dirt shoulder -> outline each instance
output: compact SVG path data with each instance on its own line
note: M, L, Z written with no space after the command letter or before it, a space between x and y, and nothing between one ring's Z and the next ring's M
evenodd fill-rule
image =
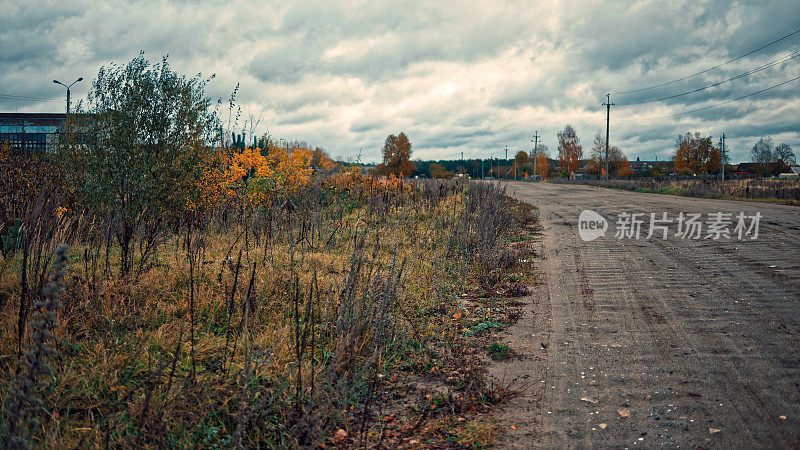
M520 317L518 321L504 330L500 338L514 350L515 357L502 361L494 361L488 365L489 376L498 384L508 386L514 395L501 407L496 416L502 435L497 444L504 448L529 448L532 443L541 443L541 435L543 424L544 402L547 374L547 349L550 345L551 309L546 272L542 271L544 245L542 241L541 227L537 227L532 244L533 252L528 268L532 273L532 281L529 285L530 294L519 300L522 304Z

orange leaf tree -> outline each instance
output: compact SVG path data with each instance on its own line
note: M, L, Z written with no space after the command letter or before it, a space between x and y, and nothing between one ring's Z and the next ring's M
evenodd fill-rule
M580 167L580 163L583 153L581 144L574 128L568 123L562 131L558 133L558 148L560 165L561 169L568 173L577 173Z

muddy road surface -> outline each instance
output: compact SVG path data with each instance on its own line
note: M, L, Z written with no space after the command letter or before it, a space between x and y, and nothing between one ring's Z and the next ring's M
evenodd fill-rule
M539 271L542 282L535 289L526 315L505 336L522 357L492 370L496 376L521 387L522 394L508 405L501 419L509 428L505 446L523 448L603 447L800 448L800 208L763 203L701 199L623 191L585 186L517 182L506 184L509 194L539 207L542 225ZM674 219L681 213L701 213L704 223L713 212L761 214L758 239L684 239L673 235L678 225L670 225L667 240L659 232L647 240L651 212ZM582 210L593 210L609 220L606 236L587 242L578 237L578 218ZM621 212L645 213L640 239L615 238L616 222Z

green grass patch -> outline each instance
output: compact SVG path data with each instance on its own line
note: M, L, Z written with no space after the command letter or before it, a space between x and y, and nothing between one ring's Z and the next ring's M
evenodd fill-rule
M475 325L465 332L465 336L476 336L481 335L491 330L496 329L501 329L502 325L495 321L488 320Z
M488 348L488 352L492 359L497 360L503 360L507 359L511 357L512 353L511 349L507 345L497 342L493 342Z

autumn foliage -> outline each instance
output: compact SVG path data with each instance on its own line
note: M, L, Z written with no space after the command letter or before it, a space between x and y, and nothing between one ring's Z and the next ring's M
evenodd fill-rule
M247 147L243 149L233 148L212 148L205 152L200 162L191 192L186 198L186 206L189 211L207 211L219 204L237 204L249 208L257 207L261 204L290 197L307 184L315 174L314 158L320 167L333 170L336 166L320 148L314 151L304 148L299 148L288 151L281 147L269 143L268 148Z
M549 174L549 169L548 165L550 160L543 154L539 154L536 158L536 175L541 178L547 178Z
M703 137L698 133L688 133L678 137L675 144L676 152L673 158L675 172L684 175L691 175L710 174L717 173L720 169L720 149L713 145L711 137Z
M377 172L382 175L388 175L392 174L399 177L408 177L414 172L415 168L414 164L410 161L411 155L411 143L403 131L398 136L390 135L386 138L383 149L383 163L379 164L377 168Z
M569 124L565 126L564 130L558 133L558 145L559 163L562 171L569 173L577 173L580 167L580 161L583 155L583 150L578 137L574 128Z
M432 163L429 167L429 173L432 178L445 179L449 179L454 176L454 172L448 171L445 167L440 164L436 163Z

